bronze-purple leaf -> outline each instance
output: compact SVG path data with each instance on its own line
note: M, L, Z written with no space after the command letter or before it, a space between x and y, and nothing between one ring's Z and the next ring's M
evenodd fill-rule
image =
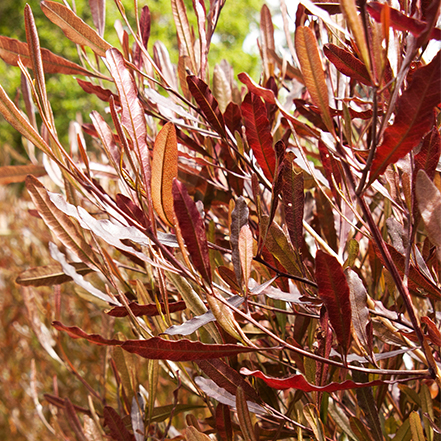
M316 271L315 273L318 286L318 291L319 297L323 300L328 312L330 322L336 334L338 341L346 356L350 345L351 333L351 312L350 293L346 278L341 265L336 258L318 249L316 257Z
M135 302L132 302L128 305L134 316L154 316L159 315L158 308L156 304L151 304L141 305ZM106 312L109 315L115 317L124 317L130 314L125 306L117 306ZM186 309L186 305L184 301L179 301L177 302L173 302L168 304L168 311L172 313L184 310ZM162 314L166 312L165 306L162 302L160 305Z
M205 281L211 285L212 278L208 247L204 223L194 201L190 197L184 184L175 179L173 182L173 194L175 215L177 219L181 232L195 268L199 271Z
M112 439L119 441L134 441L135 439L134 435L131 434L126 427L122 419L119 415L113 408L109 406L105 406L103 411L104 419L104 424L109 428Z

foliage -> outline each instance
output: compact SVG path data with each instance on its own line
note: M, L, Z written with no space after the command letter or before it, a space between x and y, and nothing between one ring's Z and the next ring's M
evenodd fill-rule
M93 29L61 3L41 1L42 12L78 47L82 66L41 49L32 10L25 6L26 46L2 37L2 59L21 68L25 115L0 87L0 113L22 136L31 160L26 165L1 167L0 183L25 182L33 209L27 230L40 249L34 253L35 266L17 275L25 313L36 339L54 362L31 362L30 392L40 418L54 438L82 440L209 439L211 435L223 440L328 439L381 440L440 439L440 318L441 202L440 157L441 51L427 63L422 56L429 40L440 37L437 27L438 4L405 4L402 12L375 2L357 6L354 0L342 0L333 15L304 0L296 11L294 44L286 28L292 64L277 53L271 14L265 5L260 16L261 79L257 84L246 71L235 77L227 61L211 67L208 55L223 1L171 2L179 45L177 65L172 64L165 43L149 44L152 15L145 5L132 28L121 3L117 2L125 28L120 33L120 50L108 42L103 32L103 2L92 2ZM76 80L83 91L107 103L108 113L91 112L90 122L75 126L66 149L54 129L56 116L46 89L45 71L71 75L82 71L88 80ZM11 418L14 429L29 434L16 417ZM289 20L284 2L281 9L286 27ZM197 21L187 19L192 7ZM47 248L53 263L44 262ZM39 129L33 105L43 124ZM5 328L13 319L3 315ZM51 390L45 376L53 378Z

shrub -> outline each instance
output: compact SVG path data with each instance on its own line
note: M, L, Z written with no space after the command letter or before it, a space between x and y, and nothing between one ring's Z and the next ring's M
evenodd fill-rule
M295 15L295 38L291 43L286 5L281 8L291 61L276 48L271 14L266 6L262 7L260 45L262 73L258 84L244 71L235 79L227 60L211 68L207 56L223 2L214 0L209 5L195 1L196 31L188 24L186 5L180 0L171 1L179 44L179 63L170 63L165 43L156 43L148 50L150 15L147 5L132 24L117 1L125 27L120 29L121 51L102 39L102 4L93 2L94 30L63 4L42 0L42 11L78 46L83 67L40 48L31 8L25 8L27 45L2 37L2 57L22 70L27 118L0 88L0 113L26 140L29 153L35 145L42 153L28 165L2 168L2 183L24 181L38 217L50 228L52 239L38 231L56 263L29 269L18 276L32 327L45 350L83 384L78 393L67 395L69 376L44 394L46 413L39 407L39 415L55 437L82 439L171 439L204 440L209 434L220 439L270 440L281 439L433 440L439 437L440 333L439 329L441 234L439 106L441 102L440 52L425 62L425 51L430 40L441 38L436 23L439 3L405 3L402 12L377 2L356 4L349 0L325 8L303 1ZM45 86L45 71L89 77L77 82L82 89L109 104L106 114L91 112L91 122L76 126L68 150L59 140ZM41 286L53 286L52 313L42 321L35 304ZM34 104L43 123L39 129L33 110ZM50 333L43 321L53 320Z

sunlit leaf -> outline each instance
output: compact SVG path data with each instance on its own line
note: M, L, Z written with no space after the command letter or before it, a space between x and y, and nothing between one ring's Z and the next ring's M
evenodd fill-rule
M333 123L330 112L329 107L328 89L326 83L321 59L319 54L317 41L311 29L305 26L297 27L295 38L295 45L301 68L304 81L313 102L320 110L324 122L329 131L332 133L334 132Z
M172 123L167 123L161 130L156 138L153 151L152 172L152 199L154 208L162 220L172 226L174 225L173 191L173 179L177 177L178 171L178 151L177 146L176 131Z
M105 26L106 4L105 0L89 0L89 5L91 12L93 21L96 28L100 37L103 37L104 33Z
M48 19L61 28L67 38L77 44L90 47L98 56L105 56L106 51L111 47L108 43L99 36L97 32L88 25L70 9L62 4L54 1L44 0L40 4L41 9Z
M245 283L247 283L250 276L253 257L253 238L251 230L248 225L244 225L241 229L239 235L238 247L239 249L242 272Z
M412 411L409 416L410 429L411 429L412 436L412 440L415 441L422 441L426 440L426 439L424 435L420 417L416 411Z
M386 168L390 164L394 163L408 153L420 143L422 138L432 127L434 120L433 108L441 102L441 51L437 55L431 63L418 69L413 75L409 86L397 100L394 123L385 130L382 143L377 149L370 173L370 182L374 181Z
M27 175L33 175L37 177L42 176L46 174L46 170L43 166L30 164L26 165L6 166L0 167L0 185L21 182L25 181Z
M350 345L351 331L351 312L350 293L346 278L342 268L336 258L320 250L316 254L316 270L315 274L318 286L318 291L319 297L323 300L329 315L330 322L336 334L337 339L343 350L346 356Z

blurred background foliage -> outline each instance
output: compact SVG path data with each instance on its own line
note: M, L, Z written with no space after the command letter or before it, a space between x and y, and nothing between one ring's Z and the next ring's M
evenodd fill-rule
M69 284L61 286L57 293L50 288L38 288L38 295L31 289L20 289L14 282L18 274L31 266L47 265L53 263L47 251L51 235L41 220L33 216L27 211L33 207L22 183L0 187L0 286L2 293L0 300L0 439L5 440L41 440L54 439L43 423L44 417L48 418L46 402L44 410L41 406L43 392L57 393L70 398L73 403L87 403L87 393L83 384L72 374L72 366L91 384L95 386L101 372L105 357L109 357L109 349L92 346L79 354L74 339L63 339L63 347L73 365L68 366L42 349L42 344L51 347L49 332L51 321L62 317L64 321L81 323L87 328L97 326L104 330L112 327L95 306L78 298ZM259 12L263 2L259 0L227 0L219 21L216 36L211 46L210 59L211 68L225 57L232 64L235 74L245 71L258 80L260 65L257 49L244 52L243 43L247 36L258 29ZM89 122L89 113L95 109L102 113L104 104L92 95L86 94L72 77L64 75L47 75L47 87L60 139L67 147L69 122L75 120ZM28 0L34 15L42 47L75 62L79 62L76 46L67 39L59 28L51 23L43 14L37 0ZM153 0L148 3L153 18L149 50L157 39L162 41L170 52L171 62L176 63L178 58L176 37L170 2L166 0ZM0 0L0 34L26 42L23 14L26 0ZM0 165L25 164L29 161L20 136L0 117ZM0 81L9 96L23 108L20 98L20 71L18 67L12 67L0 60ZM105 39L120 48L114 24L120 17L114 1L107 0ZM76 0L75 7L78 14L89 24L93 24L87 0ZM121 0L134 24L133 0ZM171 398L173 390L164 384L162 390L163 395ZM186 0L190 18L192 13L191 0ZM54 308L57 303L58 298L61 311ZM139 2L139 8L143 7L146 2Z

